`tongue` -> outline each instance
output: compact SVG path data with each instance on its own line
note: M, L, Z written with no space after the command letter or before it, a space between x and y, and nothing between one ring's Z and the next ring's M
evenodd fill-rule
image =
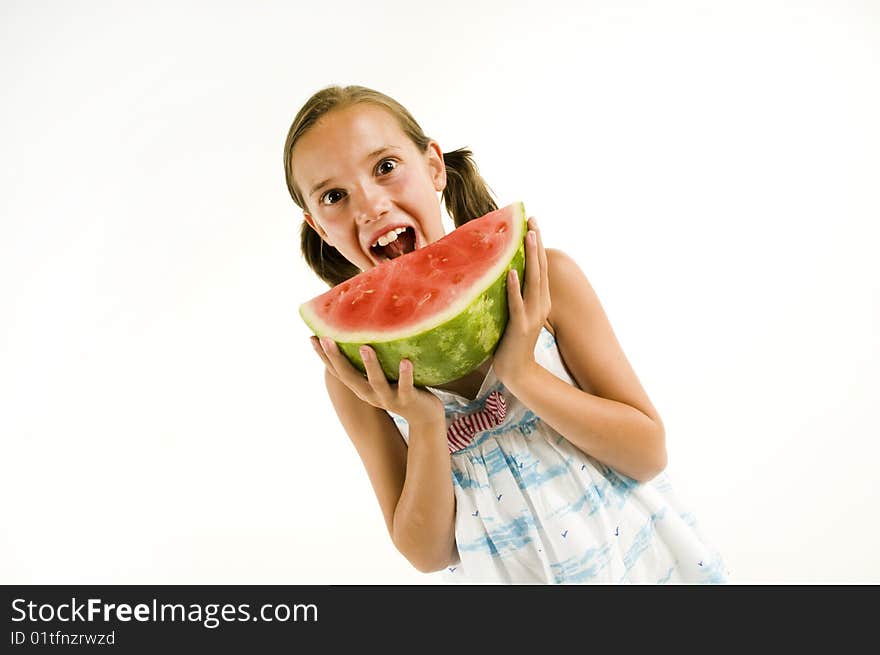
M415 239L411 229L408 229L400 234L396 240L386 245L383 252L389 259L393 259L401 255L411 252L414 248L414 243Z

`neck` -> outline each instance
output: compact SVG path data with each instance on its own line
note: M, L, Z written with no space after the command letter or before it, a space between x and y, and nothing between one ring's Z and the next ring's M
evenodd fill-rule
M492 364L492 358L490 357L478 367L468 374L458 379L434 388L446 390L463 396L469 400L474 400L480 389L485 379Z

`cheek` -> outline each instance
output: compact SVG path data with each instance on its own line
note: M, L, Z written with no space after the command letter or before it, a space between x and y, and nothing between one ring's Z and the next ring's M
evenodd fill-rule
M396 192L401 192L411 196L418 188L418 179L411 169L407 169L396 176L391 185L391 188Z
M347 222L340 216L334 216L324 215L322 218L322 226L327 235L327 239L335 243L349 238L350 232Z

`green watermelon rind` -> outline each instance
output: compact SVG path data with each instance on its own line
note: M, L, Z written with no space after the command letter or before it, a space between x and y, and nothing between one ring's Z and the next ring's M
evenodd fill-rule
M385 342L365 342L374 350L388 381L399 380L399 363L404 358L413 362L414 384L418 386L432 386L446 383L464 376L476 368L493 354L506 327L509 314L507 296L507 273L512 268L516 268L519 279L523 279L525 260L524 242L521 242L512 260L501 275L463 311L451 319L429 330L406 338ZM363 343L338 342L339 348L362 373L366 372L358 350ZM462 337L472 335L471 339Z

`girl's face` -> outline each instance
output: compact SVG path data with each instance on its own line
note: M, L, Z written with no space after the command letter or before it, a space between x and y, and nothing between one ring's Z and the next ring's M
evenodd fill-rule
M441 149L433 140L423 154L404 133L392 115L384 109L370 104L357 104L344 109L331 110L297 141L292 153L292 174L305 200L304 218L323 240L337 249L347 259L363 271L380 263L438 240L444 233L437 193L445 188L446 176Z

